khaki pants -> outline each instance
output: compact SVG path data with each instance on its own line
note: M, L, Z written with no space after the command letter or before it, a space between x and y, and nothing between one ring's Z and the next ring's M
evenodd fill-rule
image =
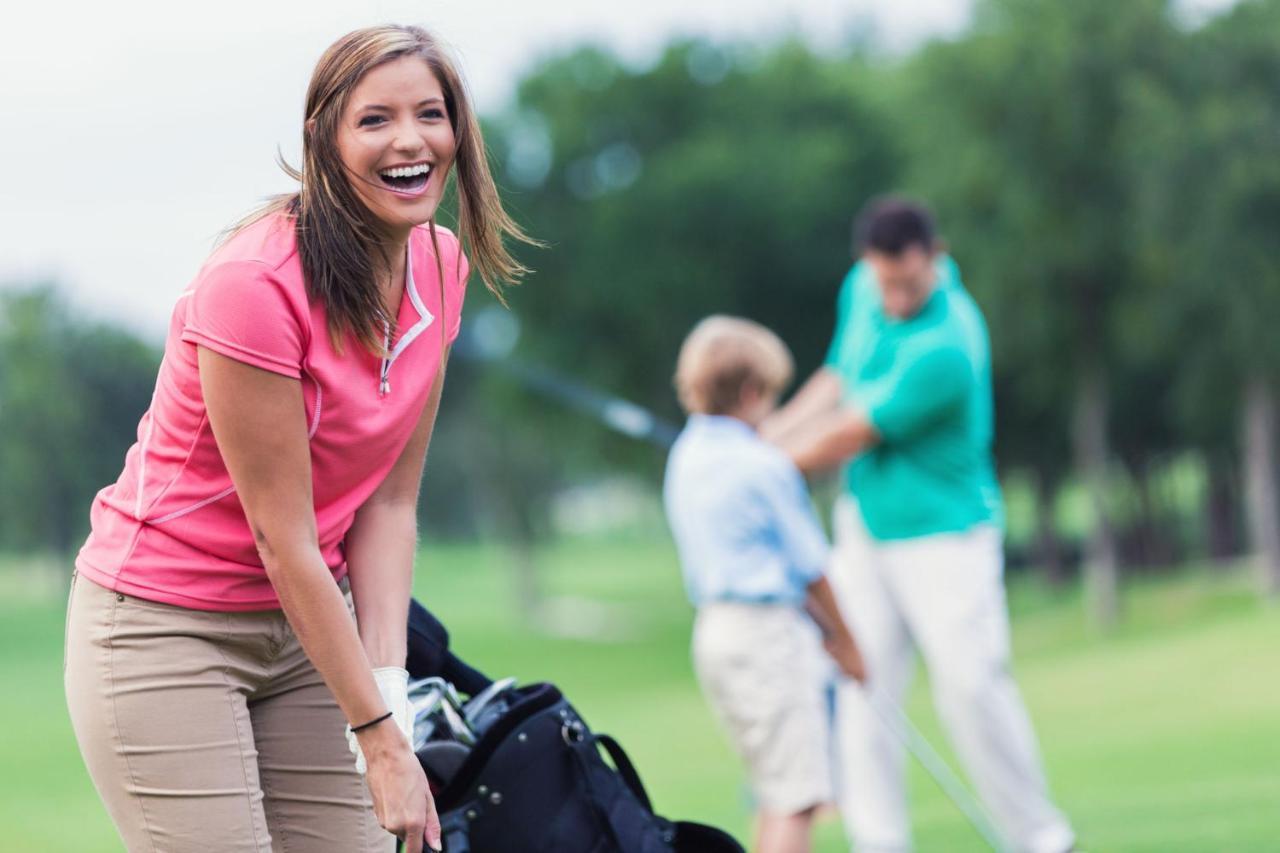
M1051 800L1035 734L1010 670L1010 637L1003 582L1001 534L994 526L904 540L880 541L870 538L855 502L843 497L837 504L835 515L835 561L830 575L843 613L857 639L870 675L867 691L847 682L837 688L837 726L842 784L840 805L855 848L862 853L902 853L912 848L907 810L903 746L867 701L901 707L911 679L917 648L927 665L935 706L958 756L1010 849L1019 853L1061 853L1073 847L1073 831Z
M344 736L345 718L280 611L237 613L198 611L117 594L79 576L73 578L67 618L65 685L72 724L89 773L130 853L176 853L250 851L254 853L390 853L395 839L379 827L363 777L357 773Z

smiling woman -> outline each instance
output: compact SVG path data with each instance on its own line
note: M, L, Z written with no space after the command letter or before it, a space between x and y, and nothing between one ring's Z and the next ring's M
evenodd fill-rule
M397 835L410 853L441 845L439 824L425 777L409 745L405 624L416 548L416 503L425 454L438 408L449 347L459 331L470 254L486 285L495 290L526 272L502 244L505 237L529 241L503 210L485 160L483 140L458 74L433 37L419 28L388 26L352 32L321 57L308 90L299 192L275 200L232 229L175 307L155 393L118 481L99 492L91 512L92 531L77 560L68 617L65 683L73 727L92 778L129 851L391 851ZM451 174L457 175L459 237L435 223L436 212Z

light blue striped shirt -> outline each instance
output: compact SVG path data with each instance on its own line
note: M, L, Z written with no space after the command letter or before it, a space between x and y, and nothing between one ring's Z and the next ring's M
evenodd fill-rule
M811 504L804 479L787 456L760 438L750 426L732 417L692 415L669 455L664 485L664 504L683 568L686 590L695 607L717 601L798 604L804 600L807 587L825 571L830 548Z

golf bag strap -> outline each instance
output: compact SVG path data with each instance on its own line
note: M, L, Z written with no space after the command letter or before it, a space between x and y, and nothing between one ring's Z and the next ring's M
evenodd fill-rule
M653 813L653 807L636 770L629 758L621 746L615 739L606 734L598 734L594 736L596 741L603 746L613 762L621 778L647 811Z
M571 743L570 751L579 767L583 784L587 794L586 800L601 830L605 832L614 845L612 849L619 850L625 849L601 798L593 783L594 771L592 765L592 759L596 760L598 768L603 766L599 759L597 750L598 736L588 734L583 739Z

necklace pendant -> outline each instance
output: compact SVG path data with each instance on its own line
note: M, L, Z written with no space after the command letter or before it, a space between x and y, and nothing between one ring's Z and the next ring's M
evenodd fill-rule
M382 396L389 395L391 388L389 380L385 377L381 379L379 387L379 395Z

